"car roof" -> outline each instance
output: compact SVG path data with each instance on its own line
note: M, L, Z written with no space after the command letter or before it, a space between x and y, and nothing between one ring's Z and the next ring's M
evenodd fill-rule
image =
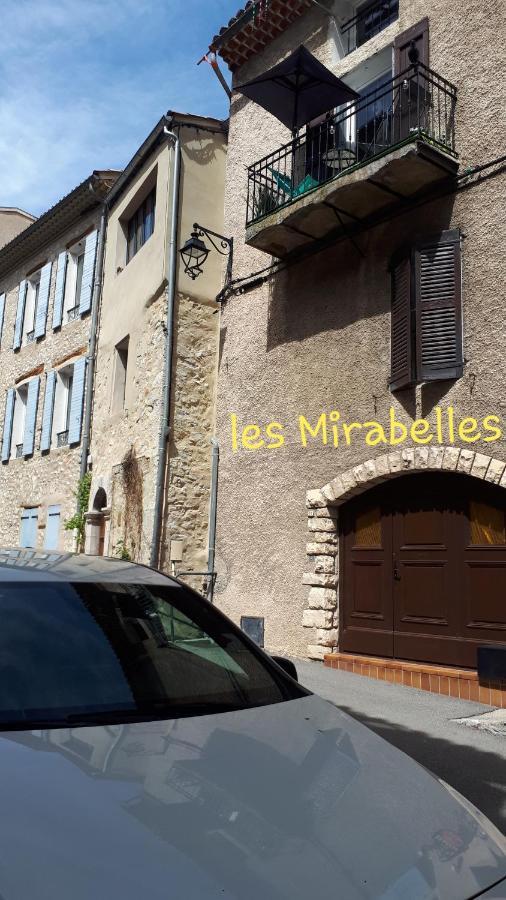
M139 565L132 562L113 558L27 549L0 547L0 582L24 581L109 582L139 583L181 586L176 580L144 565Z

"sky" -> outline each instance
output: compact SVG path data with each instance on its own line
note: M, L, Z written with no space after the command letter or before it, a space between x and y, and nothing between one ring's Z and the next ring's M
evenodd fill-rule
M215 34L244 4L239 0L1 0L2 50L0 57L0 206L15 206L39 216L97 168L123 168L162 115L169 109L224 118L229 114L227 97L208 64L196 65ZM223 71L228 74L226 63L220 62Z

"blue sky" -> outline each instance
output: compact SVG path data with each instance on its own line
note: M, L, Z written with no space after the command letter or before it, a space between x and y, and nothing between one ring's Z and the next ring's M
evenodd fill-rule
M2 50L0 57L0 206L18 206L38 215L57 201L96 168L122 168L167 108L224 118L229 110L226 95L208 64L196 65L216 31L241 7L241 0L1 0Z

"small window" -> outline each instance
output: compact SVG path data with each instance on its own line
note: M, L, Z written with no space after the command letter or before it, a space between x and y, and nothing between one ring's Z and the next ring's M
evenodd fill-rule
M54 550L58 549L60 528L60 505L50 505L48 508L44 544L44 549L49 550Z
M41 271L31 276L27 283L27 289L24 315L22 333L22 344L23 346L35 340L35 324L40 291L40 287Z
M112 397L111 412L116 413L120 413L125 407L125 398L128 361L129 337L125 337L121 342L116 345L114 356L113 391Z
M156 195L156 189L154 187L129 220L126 227L127 237L127 247L126 262L128 263L146 242L152 234L154 230Z
M506 545L506 516L504 510L486 503L475 501L470 501L470 508L469 516L470 524L470 541L471 545Z
M52 436L52 445L58 447L67 446L69 441L69 430L73 383L73 366L68 366L61 369L57 372L54 401Z
M459 230L449 230L432 239L415 246L409 254L405 253L392 264L391 361L390 391L396 390L411 384L460 378L463 368L461 269L461 239Z
M399 5L398 0L372 0L368 0L368 2L359 5L357 9L356 38L356 47L359 47L376 34L380 32L398 18L398 9Z
M63 311L63 322L65 323L70 321L77 317L79 309L85 254L85 238L83 238L69 249L67 265Z
M37 542L38 508L34 507L35 508L24 508L21 514L20 539L20 546L23 548L36 548Z
M11 458L20 458L23 454L23 444L27 409L28 389L28 384L23 384L15 391L14 400L14 408L12 432L11 445Z

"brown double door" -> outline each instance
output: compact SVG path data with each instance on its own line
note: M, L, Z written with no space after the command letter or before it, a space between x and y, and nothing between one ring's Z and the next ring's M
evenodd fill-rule
M365 654L467 667L476 667L476 647L488 644L506 644L506 505L500 489L464 476L436 473L406 475L370 491L345 507L342 514L341 597L341 630L340 649Z

